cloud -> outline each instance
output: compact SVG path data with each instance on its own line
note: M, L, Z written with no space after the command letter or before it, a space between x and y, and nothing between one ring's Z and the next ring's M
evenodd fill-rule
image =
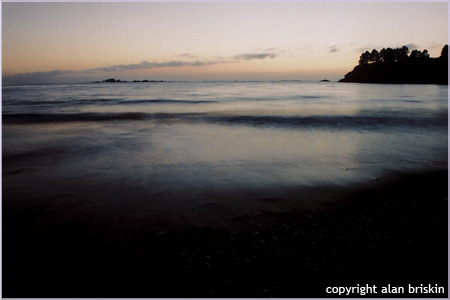
M56 70L45 72L39 72L23 73L15 75L11 75L3 76L3 82L8 84L13 83L28 83L32 84L37 83L52 83L75 82L98 80L99 73L108 73L129 71L150 69L159 68L169 68L190 66L191 67L197 67L221 64L238 63L245 61L256 59L262 60L268 58L273 59L279 55L278 53L270 52L265 52L263 53L249 53L241 54L230 57L221 57L211 60L199 60L191 61L177 60L162 62L151 62L145 61L135 64L121 64L79 71L63 70ZM189 53L184 53L179 56L190 58L196 58L195 56ZM274 50L277 48L271 48Z
M214 60L202 61L199 60L195 61L176 61L160 62L162 63L156 62L152 62L144 61L138 64L116 65L111 66L92 69L88 70L89 71L114 72L126 71L133 70L150 69L157 68L174 67L193 66L203 66L219 64L225 63L229 63L232 61L220 60Z
M271 47L269 48L258 48L254 49L253 53L254 52L276 52L281 53L285 51L280 49L282 48L278 47Z
M231 63L235 63L240 60L264 59L268 58L272 59L278 56L280 54L267 52L268 53L249 53L237 55L230 58L219 58L215 60L209 60L203 61L199 60L193 61L178 61L156 62L152 62L144 61L139 64L115 65L87 70L88 71L92 71L113 72L133 70L147 69L158 68L173 67L194 66L205 66L219 64ZM195 58L197 57L189 53L184 53L179 56L191 58Z
M183 53L179 55L180 57L191 58L198 58L198 57L193 55L190 53Z
M40 83L59 83L65 81L63 80L68 80L76 78L78 72L73 71L55 70L51 70L53 71L39 72L23 73L12 75L3 76L3 83L27 83L31 84Z
M419 46L412 43L405 45L410 50L418 49Z
M281 49L277 47L273 47L275 48L268 48L264 50L268 52L278 51Z
M397 48L401 48L404 46L408 47L409 50L412 51L410 50L418 49L419 47L418 45L411 43L410 44L402 45L396 45L398 46L393 45L375 46L369 46L362 48L355 49L356 52L362 53L366 51L372 52L371 51L374 49L378 50L376 51L381 51L381 49L386 48L390 48L394 49Z
M237 60L247 60L260 59L264 59L268 58L272 59L278 56L278 54L272 53L245 53L247 54L242 54L234 56L233 58Z
M134 70L149 69L159 67L174 67L181 66L183 62L177 61L171 61L164 63L156 63L158 62L151 63L147 61L144 61L138 64L129 64L123 65L125 64L115 65L92 69L90 71L112 72L116 72Z
M22 73L14 75L6 75L2 77L3 83L8 84L14 84L18 83L27 84L52 83L83 82L97 80L100 73L109 73L158 68L179 67L190 66L197 67L227 63L236 63L236 61L226 60L212 60L202 61L198 60L189 62L183 61L153 62L144 61L137 64L123 64L79 71L63 70L56 70L44 72L40 72Z
M337 46L338 45L333 45L328 47L330 53L338 52L339 50Z

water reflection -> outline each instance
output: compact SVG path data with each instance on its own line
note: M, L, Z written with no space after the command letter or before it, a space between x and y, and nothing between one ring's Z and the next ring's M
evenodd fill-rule
M310 207L337 196L323 186L346 186L372 180L387 171L436 168L447 168L447 118L446 89L434 86L389 86L381 85L273 83L224 83L220 85L209 83L173 83L170 90L167 85L142 86L130 89L127 85L111 87L102 86L53 89L36 88L35 98L23 90L7 92L3 121L3 190L5 203L24 209L38 205L47 205L56 212L128 220L132 218L183 219L187 222L225 222L249 212L290 210L294 207ZM15 102L19 92L24 95L21 103ZM302 195L302 189L310 189Z

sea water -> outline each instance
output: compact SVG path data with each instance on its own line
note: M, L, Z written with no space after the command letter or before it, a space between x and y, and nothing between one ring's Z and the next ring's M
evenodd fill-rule
M448 87L440 85L395 85L324 82L278 81L274 82L172 82L102 83L8 86L2 87L2 177L3 203L12 209L24 210L43 205L48 213L63 219L73 216L122 220L152 219L162 222L184 222L198 225L225 222L237 216L263 211L285 211L309 206L334 196L331 191L315 198L301 191L337 186L352 186L373 181L393 172L411 172L447 169L448 158Z

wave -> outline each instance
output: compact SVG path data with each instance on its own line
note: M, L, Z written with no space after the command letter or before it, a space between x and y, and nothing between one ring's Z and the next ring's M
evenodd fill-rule
M119 101L116 103L123 104L145 104L149 103L168 104L195 104L214 103L218 101L206 100L182 100L162 99L151 99L149 100L127 100Z
M256 126L273 126L296 127L325 127L338 129L349 128L375 128L389 126L406 126L421 127L438 126L446 124L447 120L447 115L440 118L414 117L390 116L350 116L332 115L330 116L218 116L211 118L214 122L234 124L238 124Z
M64 104L69 103L66 101L3 101L3 105L21 106L22 105L49 105L60 104Z
M421 103L425 102L420 100L406 99L372 99L369 101L374 102L379 102L383 103L390 102L397 102L414 103Z
M440 127L447 126L448 114L441 114L430 116L402 116L393 114L388 116L384 115L358 115L352 116L340 115L295 116L246 115L227 115L208 113L147 113L131 112L129 113L86 113L64 114L3 114L3 124L23 124L46 123L75 122L97 122L120 121L148 121L198 123L211 123L225 125L239 125L259 127L269 127L314 128L343 129L376 129L382 127L408 126L413 127L427 127L436 126Z
M19 123L48 123L71 122L109 121L122 120L144 120L148 119L148 114L142 113L75 113L73 114L69 113L67 114L3 114L2 118L4 124Z
M61 100L35 101L37 100L29 101L12 101L4 100L2 104L17 106L24 105L28 106L39 105L54 105L58 104L71 105L111 105L124 104L128 105L143 104L187 104L185 105L199 104L214 103L218 101L210 100L187 100L165 99L141 99L135 100L113 99L81 99L73 100L70 99L66 100Z
M323 98L322 96L312 95L304 95L299 97L302 97L300 98L309 99L318 99Z

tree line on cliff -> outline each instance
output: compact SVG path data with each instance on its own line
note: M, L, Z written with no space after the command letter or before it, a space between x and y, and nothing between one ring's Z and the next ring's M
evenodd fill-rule
M361 54L358 65L350 72L346 74L344 78L339 81L342 82L379 83L405 83L428 84L448 84L448 45L445 45L441 51L441 55L436 58L431 58L427 50L420 51L414 50L410 52L407 46L399 48L384 48L379 51L374 48L371 52L366 51Z

